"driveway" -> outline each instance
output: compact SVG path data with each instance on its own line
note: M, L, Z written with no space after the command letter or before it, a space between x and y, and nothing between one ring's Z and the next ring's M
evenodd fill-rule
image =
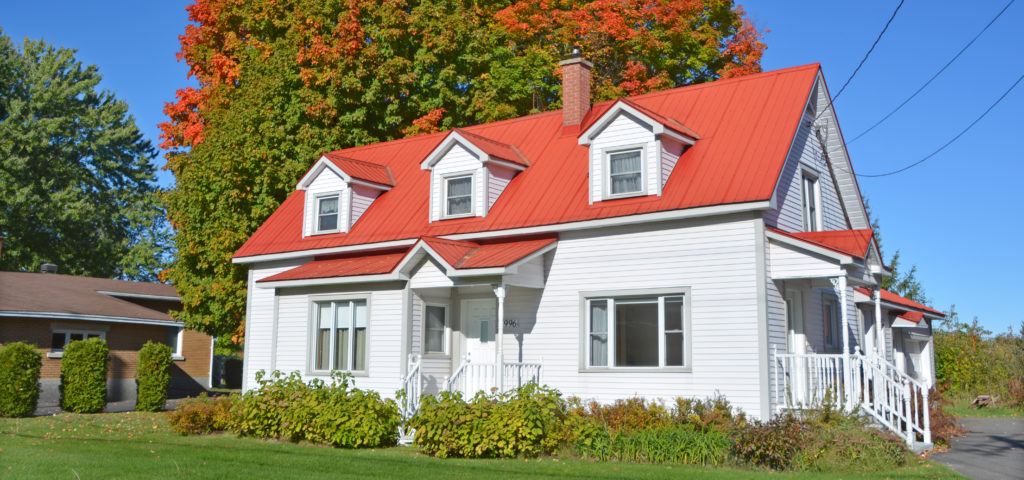
M934 455L932 459L949 466L963 475L976 480L1001 479L1024 479L1024 419L998 418L963 418L960 423L968 431L967 435L953 440L951 448L948 452Z

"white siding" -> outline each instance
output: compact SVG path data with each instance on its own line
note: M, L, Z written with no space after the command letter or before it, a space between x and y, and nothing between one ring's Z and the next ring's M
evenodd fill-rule
M515 170L501 166L489 165L488 170L488 187L487 191L488 195L488 201L487 206L488 210L492 207L508 184L517 173Z
M630 115L620 113L612 122L595 136L589 148L590 154L590 198L592 203L601 201L604 189L604 160L605 152L640 145L644 147L645 169L646 175L645 180L646 194L650 195L657 194L659 190L659 183L662 175L661 158L661 152L657 151L654 135L651 129Z
M772 278L796 278L838 276L842 273L837 261L828 259L773 241L769 240L768 247L767 270Z
M275 368L272 358L273 340L275 333L274 325L275 289L259 288L256 281L284 271L301 264L305 260L289 260L263 264L258 267L254 266L250 272L249 296L246 315L245 356L243 383L243 388L252 388L255 384L255 373L260 370L271 371ZM277 331L281 331L279 325Z
M802 180L805 170L818 177L821 199L822 230L841 230L849 228L831 172L826 162L821 143L814 132L810 121L813 117L805 116L794 140L790 154L784 165L775 194L778 207L765 213L766 224L788 231L803 231Z
M306 189L305 198L304 236L314 235L316 226L316 200L318 196L330 193L339 193L339 220L338 224L341 231L347 231L350 208L349 204L350 196L347 190L347 183L332 170L325 168L310 184Z
M668 137L663 137L661 141L660 167L661 169L661 186L664 187L668 180L683 150L683 143Z
M486 207L484 203L485 198L484 171L480 159L469 150L459 144L455 144L432 168L431 179L431 199L430 220L435 221L441 218L443 213L444 195L443 181L446 176L465 173L472 173L474 177L474 205L475 215L480 216L484 215Z
M359 185L352 185L351 212L351 221L350 225L354 225L374 200L381 192L378 190Z
M807 338L808 353L827 353L824 331L825 318L824 313L824 299L831 297L837 301L837 309L841 308L838 304L840 296L838 291L831 287L812 288L809 293L805 293L804 305L805 309L805 331ZM855 304L853 287L847 287L847 316L850 344L850 353L854 352L856 347L861 344L861 329ZM841 353L840 351L830 353Z
M453 286L453 282L439 267L433 259L425 259L422 263L414 272L410 277L411 287L416 288L449 287Z

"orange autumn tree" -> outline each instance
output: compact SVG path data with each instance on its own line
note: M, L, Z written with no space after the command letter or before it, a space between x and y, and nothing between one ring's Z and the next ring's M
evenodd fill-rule
M756 72L765 47L761 34L732 1L527 0L498 2L323 0L198 0L188 8L190 22L181 38L180 56L199 86L180 89L165 109L168 120L161 125L170 168L177 183L165 198L176 236L177 258L168 275L183 297L183 310L174 314L190 326L214 335L242 336L246 294L246 270L230 263L231 255L283 200L312 161L323 151L517 116L560 107L559 61L577 44L594 64L594 95L601 100Z

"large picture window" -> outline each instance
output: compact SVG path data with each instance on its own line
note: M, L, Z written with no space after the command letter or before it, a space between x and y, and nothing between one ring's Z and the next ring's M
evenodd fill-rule
M608 153L608 196L626 196L638 194L643 192L643 160L642 151L638 149Z
M351 371L366 371L366 357L368 310L366 298L347 300L315 302L315 323L317 327L315 335L315 350L313 354L313 370L322 371L340 370Z
M587 298L586 303L586 357L587 367L621 368L626 367L686 367L688 322L685 305L686 296L683 292L664 295L646 295Z

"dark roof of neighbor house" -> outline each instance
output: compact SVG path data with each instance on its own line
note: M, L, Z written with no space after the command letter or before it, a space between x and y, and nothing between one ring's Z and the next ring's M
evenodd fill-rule
M124 321L131 320L143 320L169 322L175 321L162 310L147 307L141 303L164 302L175 306L180 300L174 287L166 284L128 281L58 274L21 272L0 272L0 316L19 316L42 317L47 314L66 319L81 316L86 320L120 319Z
M821 68L813 64L628 97L627 104L638 106L672 128L688 132L700 139L681 155L661 194L589 203L588 198L588 148L577 141L582 129L563 127L562 111L553 111L463 128L459 132L484 145L480 137L505 146L505 157L518 152L530 165L513 178L485 216L428 221L430 173L419 165L452 132L441 132L340 150L330 154L389 167L395 186L375 199L348 232L303 237L304 190L295 190L235 253L236 258L392 241L558 224L709 206L764 201L772 196L810 94ZM617 101L596 102L579 127L588 125L612 108Z

